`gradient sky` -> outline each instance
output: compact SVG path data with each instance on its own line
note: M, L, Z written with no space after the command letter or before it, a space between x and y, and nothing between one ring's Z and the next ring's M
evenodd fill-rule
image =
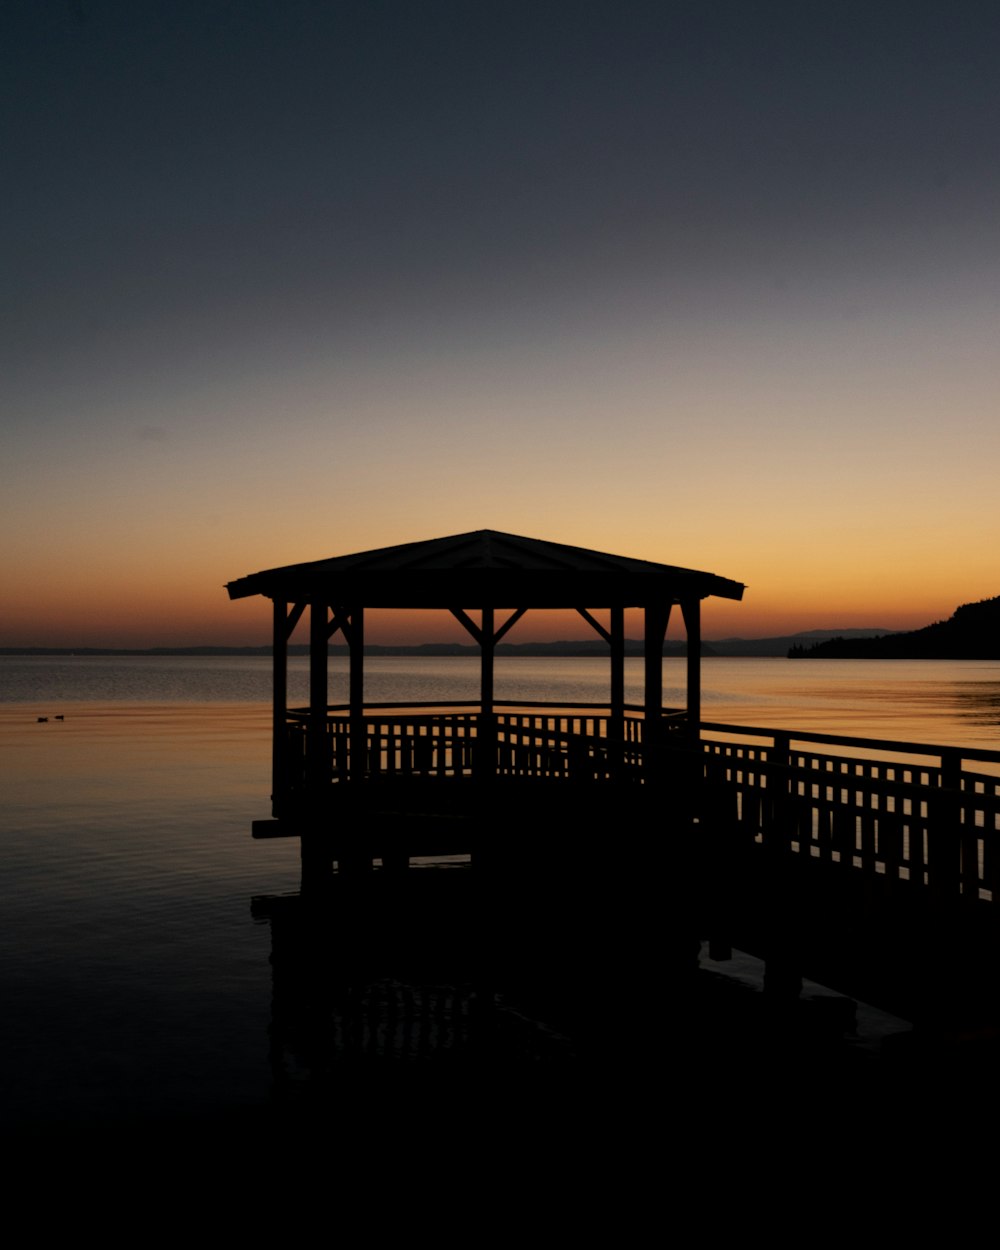
M285 0L8 0L0 10L3 267L0 645L141 645L269 641L269 604L227 601L223 583L261 568L486 527L710 570L749 584L743 604L707 601L706 636L765 635L826 626L917 627L1000 590L997 564L1000 352L1000 5L974 2L695 0L653 3ZM406 622L386 618L368 632L374 642L409 637ZM571 633L528 617L510 641ZM428 638L453 635L437 614L420 622Z

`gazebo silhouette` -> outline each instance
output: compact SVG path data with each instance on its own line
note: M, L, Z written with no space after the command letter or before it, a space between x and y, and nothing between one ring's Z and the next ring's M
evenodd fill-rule
M700 715L700 604L708 595L741 600L744 585L710 573L489 530L482 530L261 571L228 583L231 600L260 594L273 601L273 776L271 820L254 822L254 836L302 836L322 843L343 866L349 844L369 864L373 854L420 854L427 839L440 842L442 824L463 825L465 841L483 813L558 794L560 803L611 800L623 788L654 784L663 769L664 751L697 738ZM480 649L480 698L474 704L366 704L364 699L365 609L443 610L453 614ZM609 700L603 705L512 703L494 698L494 657L497 644L527 611L574 609L609 645ZM681 609L688 639L686 709L663 709L662 649L673 605ZM309 706L288 708L287 640L309 609ZM625 704L625 609L640 609L643 615L644 696L642 706ZM328 642L339 631L349 647L349 697L347 705L328 704ZM605 625L593 613L607 613Z

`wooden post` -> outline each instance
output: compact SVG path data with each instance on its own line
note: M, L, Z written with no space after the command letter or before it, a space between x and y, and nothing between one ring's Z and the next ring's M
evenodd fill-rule
M329 749L327 739L328 668L328 607L325 601L312 600L310 604L309 683L309 705L306 752L306 771L307 809L298 816L306 822L301 834L303 882L310 882L306 890L311 890L323 876L322 864L329 859L324 817L326 789L329 784Z
M764 831L763 858L767 873L767 896L762 902L764 925L764 991L773 998L796 999L801 992L802 982L800 946L802 937L800 920L799 871L801 859L790 851L795 829L791 771L792 759L789 732L776 732L767 757L766 786L771 795L767 804L770 814L770 828Z
M959 749L941 750L940 760L939 791L930 801L928 815L926 861L927 896L937 924L945 928L947 915L962 901L962 846L961 795L962 755ZM974 873L978 877L978 863Z
M272 770L272 816L279 816L286 779L287 741L286 717L287 711L287 602L276 598L273 602L273 640L272 644L273 670Z
M681 601L687 641L686 674L686 701L687 721L684 734L684 747L682 757L673 761L674 784L682 829L690 840L687 858L688 870L692 877L693 896L698 902L699 913L692 927L692 934L704 933L705 913L710 911L717 871L711 852L711 834L706 837L705 814L704 761L701 754L700 731L701 711L700 664L701 640L700 617L700 598L694 597Z
M485 606L482 611L480 646L481 652L481 695L479 741L479 779L492 778L496 769L496 729L494 715L494 651L495 647L494 608Z
M646 605L644 616L644 635L645 689L644 706L647 723L646 729L656 734L661 716L663 692L662 667L662 650L669 619L671 606L668 602Z
M689 736L696 740L700 737L701 703L700 662L701 640L700 611L700 600L696 598L683 601L681 605L687 636L687 660L686 667L687 709Z
M662 602L646 605L644 615L644 664L645 668L642 767L645 783L649 786L663 781L662 730L662 648L669 620L671 604Z
M491 607L482 609L481 670L481 709L484 715L492 715L494 698L494 611Z
M366 762L367 738L364 717L364 608L357 605L350 614L349 661L349 709L351 749L349 759L349 775L352 783L359 783L364 780Z
M314 791L327 783L326 771L327 749L328 659L328 610L326 601L314 601L310 605L310 618L309 689L310 693L309 716L309 735L307 752L308 784Z
M624 606L611 608L610 617L610 717L608 729L610 770L613 777L622 776L624 758L624 660L625 656L624 619Z

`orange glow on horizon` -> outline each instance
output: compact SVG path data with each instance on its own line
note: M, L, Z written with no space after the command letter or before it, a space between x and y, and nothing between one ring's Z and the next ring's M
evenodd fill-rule
M962 544L940 533L916 550L905 534L912 558L902 560L892 535L875 535L870 542L844 546L839 528L800 535L763 534L759 522L731 529L727 512L707 513L696 540L650 534L647 526L630 535L625 518L601 528L590 518L576 529L565 515L547 523L537 514L503 520L453 515L453 507L403 531L384 522L368 530L361 525L335 527L335 540L291 534L277 525L261 538L259 524L246 532L234 523L208 535L191 517L176 522L161 517L156 543L149 538L148 519L132 529L102 520L100 528L68 525L57 532L52 518L32 530L5 536L11 550L0 617L0 646L138 647L202 645L264 646L271 642L271 605L264 598L229 602L224 583L260 569L488 526L616 553L707 570L748 583L743 602L707 599L703 606L703 638L770 637L818 629L856 628L915 629L949 616L962 603L991 597L997 590L989 545ZM385 645L469 640L447 612L370 612L365 633L370 642ZM529 612L507 637L511 643L587 639L597 636L574 612ZM642 623L633 612L626 625L629 637L642 637ZM668 638L684 637L679 611L671 621Z
M106 599L77 602L69 616L62 612L39 612L36 600L32 612L4 613L2 646L115 647L134 649L162 646L265 646L271 643L271 603L263 598L229 603L224 596L221 604L193 598L183 605L166 597L120 602L121 612L109 619ZM860 608L848 602L817 604L811 608L779 602L760 606L710 599L703 604L702 629L703 639L775 637L816 629L857 628L916 629L951 615L958 603L928 604L926 608ZM424 643L471 643L471 638L447 611L407 611L369 610L366 614L366 642L379 645L418 645ZM504 638L512 644L596 639L598 635L574 611L529 611ZM640 640L644 629L640 611L626 613L626 637ZM667 639L682 639L685 635L682 614L673 610ZM307 641L307 630L303 623L292 638L295 643Z

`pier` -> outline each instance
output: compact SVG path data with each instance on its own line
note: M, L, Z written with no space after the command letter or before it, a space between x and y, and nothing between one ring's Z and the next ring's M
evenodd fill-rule
M1000 953L997 919L1000 753L704 722L700 694L700 603L711 594L739 600L743 585L712 574L487 531L259 572L229 584L232 599L263 593L274 605L273 785L271 818L254 822L253 836L301 838L304 890L319 890L336 866L338 880L401 876L418 856L466 856L496 897L523 898L528 876L539 882L535 903L560 896L581 928L605 914L612 893L617 924L632 909L636 933L622 943L657 942L663 971L682 969L701 947L715 961L741 949L766 961L766 990L777 999L796 997L803 977L931 1027L995 1027L1000 1017L992 970ZM480 647L480 698L473 702L399 705L364 701L364 624L366 607L450 611ZM600 704L513 702L494 698L494 648L527 611L575 609L608 645L608 700ZM687 638L685 706L663 708L662 649L673 608L682 615ZM643 612L644 701L630 705L624 699L625 609ZM309 631L309 705L288 706L287 639L305 617ZM349 699L331 705L327 683L328 641L339 633L350 647Z
M700 792L696 817L711 881L703 927L720 959L734 946L765 958L775 992L794 994L803 975L916 1022L938 1027L994 1027L1000 1020L995 970L1000 944L997 906L1000 900L1000 751L702 723L700 739Z

